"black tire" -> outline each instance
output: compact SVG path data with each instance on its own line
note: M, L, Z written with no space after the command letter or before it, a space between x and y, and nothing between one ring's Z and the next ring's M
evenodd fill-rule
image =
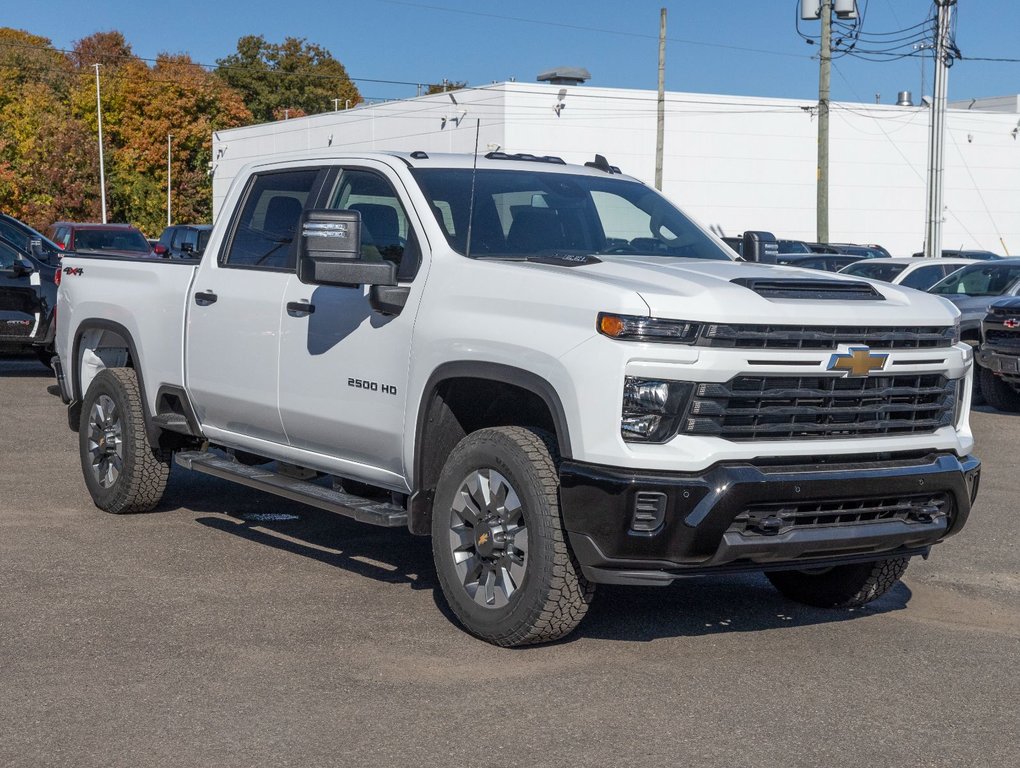
M877 561L837 566L820 571L766 571L767 578L784 596L794 601L808 605L825 608L850 608L862 606L882 596L894 586L906 570L910 558L896 558Z
M171 452L152 449L146 437L142 396L135 371L128 368L109 368L100 371L90 384L82 405L79 427L79 452L85 483L97 507L113 514L144 512L153 509L161 499L169 477Z
M1020 412L1020 394L1008 383L984 366L978 366L978 377L982 393L987 404L998 410L1005 412Z
M465 437L450 454L439 477L433 510L432 531L433 553L440 585L451 610L470 633L491 643L506 647L553 641L568 635L583 618L594 595L594 585L585 580L567 542L560 517L557 467L558 455L553 438L543 433L519 427L481 429ZM486 507L505 510L502 516L495 512L485 519L483 505L470 501L477 496L466 492L469 482L485 478L490 497L503 499ZM469 583L473 566L482 574L499 573L500 586L482 583L484 575ZM466 506L479 513L476 525L470 527L455 506ZM493 484L501 481L505 493L493 495Z

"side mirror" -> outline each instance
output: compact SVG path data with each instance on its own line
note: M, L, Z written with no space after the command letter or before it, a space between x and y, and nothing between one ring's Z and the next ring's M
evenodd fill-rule
M10 270L14 278L18 278L30 275L35 271L31 265L21 260L16 260L12 265Z
M307 284L350 286L372 285L379 286L396 286L396 265L387 261L368 261L363 259L361 253L361 217L359 212L349 210L311 209L303 212L298 227L298 279Z
M193 254L195 250L194 244L189 242L185 242L180 245L180 250L182 253Z
M741 253L745 261L773 264L777 264L778 252L778 241L772 233L760 231L744 231Z

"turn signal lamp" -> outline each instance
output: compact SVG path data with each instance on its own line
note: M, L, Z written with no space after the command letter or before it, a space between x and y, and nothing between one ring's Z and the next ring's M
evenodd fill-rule
M699 324L681 320L661 319L605 313L599 313L596 325L598 332L611 338L623 340L649 342L692 344L697 340L700 330Z

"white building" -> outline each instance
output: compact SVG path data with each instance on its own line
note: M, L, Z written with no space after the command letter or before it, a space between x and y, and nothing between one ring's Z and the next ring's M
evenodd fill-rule
M494 150L559 156L577 164L601 154L625 172L651 184L654 178L657 95L649 91L509 82L217 132L213 138L214 216L240 168L251 160L309 149L473 152L477 128L479 153ZM815 241L817 109L814 101L725 96L672 92L666 94L663 192L717 234L736 235L747 229L772 231L779 236ZM830 115L830 241L880 243L896 255L908 255L923 248L929 108L833 102ZM956 101L947 116L943 248L984 248L1002 254L1020 252L1020 98Z

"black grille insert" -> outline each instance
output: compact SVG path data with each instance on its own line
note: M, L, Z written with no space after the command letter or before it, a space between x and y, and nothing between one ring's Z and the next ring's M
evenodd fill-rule
M952 501L947 493L883 497L876 497L792 502L773 502L750 505L736 517L729 530L747 534L775 535L792 529L855 525L894 520L906 522L931 523L952 513Z
M780 376L739 376L725 383L697 383L681 430L682 434L716 436L735 441L849 437L928 433L951 424L955 406L958 382L939 374L907 374L891 376L854 377L815 376L794 377Z
M743 278L737 278L730 281L744 287L766 298L806 300L884 300L884 296L868 283L853 281L813 279Z
M819 326L732 324L709 324L704 327L699 345L715 347L749 349L780 349L835 350L842 344L867 346L873 349L916 349L949 348L955 340L955 329L950 326L928 326L901 328L873 326Z

